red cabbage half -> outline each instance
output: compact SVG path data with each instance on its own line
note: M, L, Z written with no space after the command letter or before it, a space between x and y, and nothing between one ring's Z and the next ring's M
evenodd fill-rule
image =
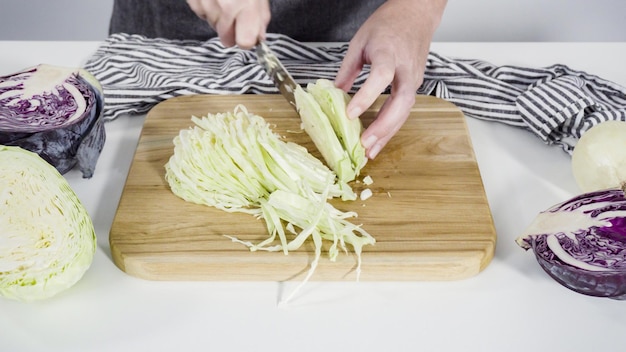
M524 249L532 248L539 264L556 281L568 288L586 295L626 300L626 198L623 189L608 189L583 194L556 205L540 213L526 231L515 241Z
M90 178L93 174L96 164L105 141L105 131L102 116L104 101L102 89L96 79L83 69L61 67L49 65L40 65L0 78L0 144L19 147L36 153L53 166L63 175L77 164L84 178Z

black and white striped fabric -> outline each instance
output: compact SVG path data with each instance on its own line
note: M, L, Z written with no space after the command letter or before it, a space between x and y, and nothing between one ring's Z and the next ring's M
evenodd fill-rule
M605 120L626 120L626 88L599 77L558 64L543 68L533 68L510 66L496 66L480 60L446 58L431 51L427 64L424 82L417 93L437 96L455 104L469 117L499 122L529 130L548 144L559 144L570 154L581 133ZM136 35L112 34L84 65L103 85L106 102L105 119L113 119L124 114L144 114L159 102L176 96L194 94L271 94L279 92L258 62L254 52L223 47L216 38L207 41L151 39ZM283 35L270 34L266 40L298 83L305 84L320 78L334 79L347 49L347 44L328 46L313 46L297 42ZM357 79L352 92L361 86L369 73L366 67Z
M598 123L609 120L626 120L626 88L602 78L558 64L543 68L534 68L511 66L496 66L481 60L449 59L431 52L426 72L424 84L419 88L419 93L435 95L454 103L468 116L488 120L497 121L530 130L547 144L560 144L568 153L572 152L576 142L584 132Z

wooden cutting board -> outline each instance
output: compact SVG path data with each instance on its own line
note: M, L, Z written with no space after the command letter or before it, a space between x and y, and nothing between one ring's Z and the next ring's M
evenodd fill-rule
M332 202L340 210L357 212L359 217L353 220L376 238L377 244L364 247L360 279L369 281L454 280L476 275L489 264L494 254L496 235L491 215L463 113L451 103L434 97L418 96L407 122L376 159L367 164L360 177L371 176L373 196L365 201ZM303 279L314 256L312 243L308 243L300 249L285 255L281 252L252 252L222 235L229 234L244 240L259 242L267 237L265 223L246 214L228 213L211 207L185 202L171 192L164 178L164 165L173 153L173 139L179 131L193 125L189 117L229 111L239 104L245 105L249 111L264 117L282 135L307 147L312 154L321 157L306 134L292 132L299 129L300 120L294 110L279 95L247 95L225 96L196 95L174 98L156 105L147 116L110 233L110 243L113 259L117 266L130 275L152 280L259 280L278 281ZM311 280L355 280L356 256L352 253L341 253L333 263L324 254ZM370 123L383 102L384 95L363 116L364 125ZM364 188L364 183L354 183L357 192Z

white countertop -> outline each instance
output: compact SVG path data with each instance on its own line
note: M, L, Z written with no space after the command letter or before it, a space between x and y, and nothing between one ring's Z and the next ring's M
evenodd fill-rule
M110 256L108 234L142 126L143 118L124 116L106 125L107 140L93 179L83 180L78 171L69 172L66 177L92 216L98 238L98 248L93 264L81 281L69 290L49 300L32 303L22 303L0 298L0 351L267 351L589 351L618 350L626 340L626 302L584 296L562 287L546 275L536 262L532 253L521 250L513 241L539 211L579 193L570 169L570 157L558 147L548 147L529 132L500 124L471 119L467 120L498 235L495 258L483 272L471 279L449 282L309 282L288 306L276 306L281 293L294 287L297 283L259 282L153 282L129 276L115 266ZM538 67L561 62L626 86L626 43L434 43L431 50L447 56L483 59L499 65L512 64ZM80 65L99 46L98 42L40 42L0 41L0 76L35 64Z

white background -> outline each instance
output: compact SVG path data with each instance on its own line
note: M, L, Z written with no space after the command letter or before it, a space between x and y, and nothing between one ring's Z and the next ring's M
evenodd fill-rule
M626 41L626 32L623 18L626 11L626 1L621 0L450 0L440 28L434 39L438 41L485 41L489 42L508 41ZM0 40L102 40L106 38L113 0L0 0Z
M124 118L107 124L107 141L94 179L84 180L75 172L67 176L93 217L98 237L98 248L92 268L76 286L52 300L27 304L0 299L0 351L95 352L132 351L336 351L478 351L482 352L571 351L610 351L626 345L626 306L624 302L583 296L561 287L544 273L528 252L523 251L512 241L539 211L578 192L569 168L569 157L557 147L547 147L526 131L475 119L467 120L498 234L496 257L483 273L469 280L447 282L333 283L313 282L306 286L301 297L288 307L276 307L277 296L293 287L288 283L266 282L168 282L140 280L124 273L111 263L107 237L143 120L139 118ZM626 0L526 0L450 0L444 21L434 41L626 41L622 18L626 10ZM0 0L0 40L103 40L106 36L112 0ZM623 63L626 52L624 45L560 43L517 44L435 43L432 49L442 55L479 58L498 64L515 64L538 67L559 62L626 85ZM78 65L96 49L98 43L0 42L0 75L39 63Z
M536 137L525 130L471 118L466 119L491 209L498 237L495 258L482 273L468 280L423 282L309 282L287 306L277 306L277 301L298 282L222 282L148 281L125 274L112 263L108 235L143 123L142 117L116 119L107 124L107 138L94 178L83 180L77 169L65 175L92 217L98 238L98 246L92 267L74 287L49 300L27 304L0 298L0 352L177 352L282 351L447 352L583 352L623 351L626 344L626 302L584 296L560 286L541 269L530 253L520 249L513 241L540 211L579 192L570 169L570 158L559 147L547 147ZM623 68L626 55L626 43L434 43L432 50L442 55L480 58L496 64L517 63L523 66L538 67L558 62L606 77L626 87L626 72ZM78 65L96 49L100 42L40 42L0 41L0 75L43 62L69 66Z

